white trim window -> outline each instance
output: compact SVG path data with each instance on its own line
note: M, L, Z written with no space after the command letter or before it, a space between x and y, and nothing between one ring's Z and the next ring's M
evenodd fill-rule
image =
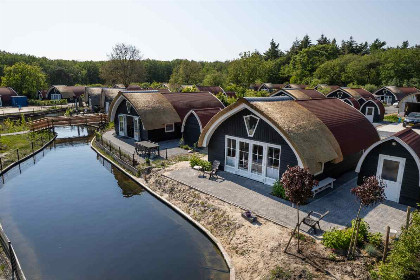
M226 138L226 165L228 166L235 167L236 165L236 157L237 141L234 139L230 138Z
M119 135L121 136L125 136L125 115L120 115L118 116L119 124Z
M246 115L248 116L244 116L244 120L247 131L247 133L249 137L253 137L257 128L260 118L257 117L253 115Z
M174 132L175 130L175 128L174 123L170 123L172 124L166 124L165 127L165 132L167 133Z
M60 100L61 98L61 94L53 93L55 94L51 94L51 100Z
M140 141L140 127L139 123L140 119L139 117L133 117L134 127L134 136L135 140Z
M277 180L279 179L280 165L280 148L272 147L269 146L267 152L267 157L266 176L268 177Z

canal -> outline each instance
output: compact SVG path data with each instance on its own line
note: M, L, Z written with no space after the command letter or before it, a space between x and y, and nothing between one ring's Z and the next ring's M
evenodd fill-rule
M30 159L8 172L5 176L4 183L0 185L0 222L13 244L27 279L229 279L229 270L219 250L203 233L174 211L94 152L89 145L87 139L80 140L89 133L86 128L64 127L55 129L61 141L47 148L34 159ZM72 136L77 137L74 141L64 139Z

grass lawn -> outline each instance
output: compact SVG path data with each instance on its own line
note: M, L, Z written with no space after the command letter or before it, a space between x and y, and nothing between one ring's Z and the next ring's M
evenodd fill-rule
M33 132L17 135L4 136L0 137L0 156L2 160L3 164L3 168L11 164L17 160L17 150L19 150L19 157L20 159L32 153L32 141L34 144L34 150L41 148L47 141L53 137L53 133L50 131L44 130L46 131Z

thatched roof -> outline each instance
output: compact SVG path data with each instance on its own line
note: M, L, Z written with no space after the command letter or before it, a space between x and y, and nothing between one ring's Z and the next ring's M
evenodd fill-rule
M94 97L99 96L99 99L102 92L102 87L85 87L85 91L84 100L86 102L88 102L89 97L96 96Z
M117 97L112 102L110 109L111 115L114 110L113 106L119 106L121 99L125 99L129 101L141 119L144 127L147 130L151 130L164 128L166 124L177 123L181 122L180 117L171 104L161 93L155 91L151 92L122 92L118 93Z
M296 100L300 100L319 99L324 99L325 97L323 94L315 90L311 89L282 89L272 95L272 96L287 95L291 97Z
M336 163L343 160L343 153L347 154L359 149L367 148L373 142L379 139L376 129L366 120L361 113L340 101L335 99L319 99L300 101L289 100L278 98L254 98L250 99L242 98L235 103L229 106L217 114L211 119L203 130L199 140L199 146L207 146L213 132L221 122L225 116L229 116L229 112L238 108L248 108L256 112L274 125L296 153L303 166L308 168L312 174L319 174L323 169L323 164L327 162L332 162ZM344 112L340 117L340 120L331 119L331 108L335 111ZM359 146L358 139L361 133L367 134L370 138L365 141L361 140ZM358 143L355 147L352 143Z

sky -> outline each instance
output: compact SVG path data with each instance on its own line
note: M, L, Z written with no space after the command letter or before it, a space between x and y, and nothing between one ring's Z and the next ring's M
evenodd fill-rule
M222 61L237 58L241 52L255 50L266 51L272 38L279 43L282 50L288 49L296 38L301 38L307 33L314 42L322 33L331 38L336 38L338 42L351 36L358 42L366 41L371 42L377 38L386 41L388 46L397 46L407 39L411 45L420 44L420 0L378 1L346 1L342 0L326 1L317 0L307 1L249 1L245 0L215 1L191 1L87 0L56 0L52 1L18 0L0 0L0 50L42 56L53 59L96 60L106 60L114 45L118 43L126 43L136 46L145 58L164 60L181 59L189 59L209 61Z

